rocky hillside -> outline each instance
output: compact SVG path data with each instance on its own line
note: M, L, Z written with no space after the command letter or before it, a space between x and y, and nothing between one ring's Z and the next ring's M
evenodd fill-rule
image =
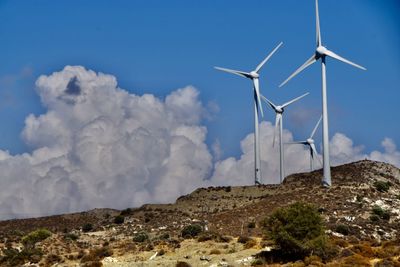
M364 266L372 266L380 263L384 260L394 262L391 266L396 266L400 251L400 170L389 164L365 160L332 168L333 187L327 188L320 186L322 171L318 170L310 173L293 174L287 177L283 184L239 187L220 187L200 188L190 194L181 197L173 204L150 204L121 211L106 209L98 209L87 212L30 219L0 221L0 264L7 266L17 266L29 262L37 262L42 266L51 266L56 263L60 266L98 266L102 264L106 266L176 266L179 261L185 262L194 266L245 266L265 263L265 261L257 262L256 255L262 251L270 250L271 243L265 235L260 222L276 209L298 201L313 203L318 209L325 221L327 234L338 244L339 253L334 261L317 264L333 264L332 266L356 266L351 262L347 265L346 260L364 260ZM54 234L34 245L35 250L30 254L24 251L23 237L38 228L46 228ZM204 232L202 240L186 239L181 238L182 228L195 224L201 225ZM390 256L379 254L389 243L393 252ZM369 253L352 248L363 245L370 248ZM290 265L296 263L285 263L280 260L280 264ZM300 263L296 266L306 266L307 262ZM347 250L347 254L341 255Z

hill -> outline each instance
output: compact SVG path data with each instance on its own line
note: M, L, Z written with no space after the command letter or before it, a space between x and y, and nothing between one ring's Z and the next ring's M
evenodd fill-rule
M98 209L86 212L28 219L1 221L0 226L1 249L0 264L12 265L7 254L14 249L14 254L19 255L17 250L23 250L21 238L30 232L40 228L45 228L51 231L53 235L34 246L44 254L34 258L28 257L18 262L40 262L42 266L50 266L55 263L65 266L85 265L100 262L106 266L175 266L178 261L184 261L196 266L244 266L256 263L255 255L266 249L270 250L271 243L265 236L260 222L278 208L299 201L315 204L324 219L328 235L337 244L339 252L332 266L342 266L347 258L354 258L356 254L367 259L366 267L383 261L385 257L378 253L389 243L394 251L388 260L395 262L400 256L400 170L389 164L364 160L331 168L333 184L329 189L321 186L322 171L318 170L308 173L301 173L288 176L282 185L272 185L200 188L189 194L178 198L174 204L150 204L121 211L109 209ZM193 224L201 225L208 235L202 235L206 242L199 242L193 239L182 239L181 234L182 229ZM363 244L370 253L367 258L365 251L354 251L354 246ZM253 241L251 246L239 239L240 236L251 237ZM116 219L121 213L123 222ZM148 260L157 252L158 256ZM342 255L348 249L348 254Z

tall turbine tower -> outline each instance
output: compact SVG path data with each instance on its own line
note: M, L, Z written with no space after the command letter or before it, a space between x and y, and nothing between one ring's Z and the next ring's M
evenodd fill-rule
M256 69L250 72L247 72L229 69L217 67L215 67L216 69L241 76L247 78L251 79L253 83L254 107L254 142L255 164L255 184L261 184L261 163L260 156L259 133L259 115L258 111L260 110L263 117L263 110L260 102L259 81L259 72L262 67L279 48L283 43L281 42L256 68Z
M331 174L330 170L329 149L329 142L328 119L327 94L326 83L326 57L328 56L363 70L367 70L365 68L350 61L340 56L329 50L322 45L319 20L318 4L318 0L315 1L316 11L316 45L317 47L315 53L301 66L278 87L281 87L285 84L291 79L303 70L314 63L321 58L322 82L322 105L323 127L323 179L322 184L327 187L331 186Z
M321 164L322 166L322 163L319 158L318 155L317 151L315 146L313 137L322 119L322 115L319 120L315 126L310 136L307 140L303 141L298 141L286 143L287 144L300 144L305 145L309 147L310 155L310 171L313 171L314 167L313 166L314 156L316 157Z
M273 141L273 145L274 147L275 143L276 132L279 124L279 133L280 155L280 183L282 183L284 178L284 157L283 140L282 136L283 126L283 117L284 109L289 105L297 101L305 96L309 94L310 93L305 93L305 94L285 103L286 104L280 105L276 105L262 95L261 96L262 99L274 110L276 114L275 127Z

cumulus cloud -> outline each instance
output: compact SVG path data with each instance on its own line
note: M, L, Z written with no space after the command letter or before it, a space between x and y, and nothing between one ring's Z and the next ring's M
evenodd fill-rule
M136 206L149 202L162 202L173 201L177 195L183 194L205 184L212 168L212 157L205 143L207 129L200 124L204 108L199 99L199 93L194 87L187 87L174 91L163 100L149 94L137 96L117 87L117 82L114 76L91 71L78 66L67 66L61 71L47 76L43 75L36 82L37 92L48 111L40 116L30 115L26 118L22 138L32 149L33 153L11 156L7 151L0 151L0 171L2 175L0 182L0 213L1 218L50 214L100 207L124 208L130 206Z
M16 155L0 150L0 219L36 216L85 210L97 207L126 208L154 202L173 202L176 197L190 192L198 187L214 185L253 185L254 173L254 149L253 134L249 134L240 142L242 153L238 158L232 157L222 159L222 150L218 140L209 148L206 144L207 129L202 123L202 119L210 117L209 109L218 110L215 103L205 107L199 99L199 91L191 86L175 90L163 99L147 94L138 96L118 87L114 76L92 71L79 66L67 66L61 71L38 77L36 88L46 112L38 116L31 114L25 120L25 126L21 134L23 141L31 147L32 152ZM335 134L331 141L332 163L338 164L368 157L375 160L385 161L400 166L400 155L393 141L387 137L382 143L385 152L375 151L368 155L362 153L362 146L354 146L352 140L342 134ZM278 147L272 148L273 124L264 121L260 125L262 172L264 183L277 183L279 178L279 160ZM286 174L309 170L309 150L301 145L285 145ZM285 142L293 141L292 133L284 129L283 137Z

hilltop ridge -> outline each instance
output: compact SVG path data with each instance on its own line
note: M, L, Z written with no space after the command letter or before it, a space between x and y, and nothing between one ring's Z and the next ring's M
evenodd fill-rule
M164 247L170 248L169 242L179 237L183 227L196 223L202 225L206 230L220 235L236 237L244 235L262 239L264 231L259 223L275 209L299 201L315 204L319 210L324 219L328 233L334 237L347 238L336 231L337 225L344 225L348 231L347 235L361 241L372 242L382 242L386 240L395 240L400 238L400 170L393 165L367 160L363 160L356 162L332 167L333 186L329 188L321 186L322 170L289 175L281 185L237 186L198 188L191 193L178 198L174 204L147 204L137 208L132 208L121 211L110 209L97 209L86 212L29 219L11 220L0 222L0 240L5 240L0 245L0 249L8 244L18 245L23 235L38 228L47 228L58 236L57 242L47 244L43 250L53 251L64 234L71 232L79 235L86 245L75 245L68 251L77 251L101 244L107 241L114 250L123 258L130 254L120 246L130 240L135 233L145 232L154 237L165 235L176 238L168 241ZM386 212L387 218L373 219L373 209L378 207ZM115 224L115 217L121 214L125 221L121 224ZM86 224L91 224L92 228L89 233L82 232L82 227ZM67 251L58 248L59 253L67 255ZM148 251L154 251L156 242L152 240L153 248ZM188 247L186 253L196 253ZM141 262L138 257L130 262ZM134 255L142 253L135 250Z

